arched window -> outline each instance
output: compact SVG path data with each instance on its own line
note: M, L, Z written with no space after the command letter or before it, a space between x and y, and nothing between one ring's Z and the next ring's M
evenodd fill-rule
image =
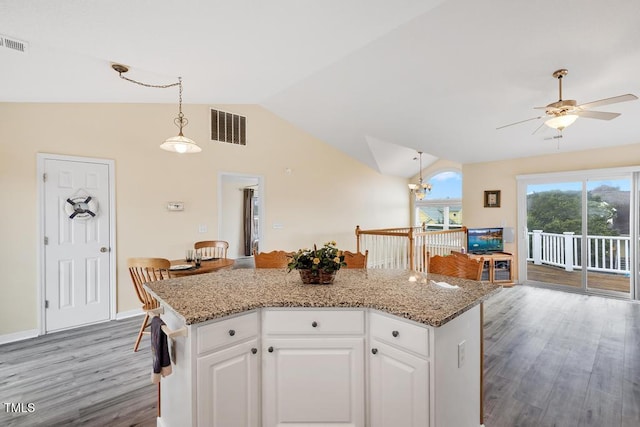
M458 171L449 170L439 172L427 179L426 181L432 184L432 192L424 199L415 203L416 211L415 213L416 225L421 225L425 222L428 229L439 230L444 230L458 228L462 228L462 174Z

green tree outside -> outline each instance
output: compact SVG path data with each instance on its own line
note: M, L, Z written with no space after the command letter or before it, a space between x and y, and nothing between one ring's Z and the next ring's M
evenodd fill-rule
M527 196L527 226L529 230L540 229L547 233L561 234L565 232L572 232L578 235L582 234L581 192L575 191L567 191L553 190L539 193L534 193ZM588 231L590 235L613 236L619 235L618 231L612 227L617 210L610 204L602 200L601 196L588 193Z

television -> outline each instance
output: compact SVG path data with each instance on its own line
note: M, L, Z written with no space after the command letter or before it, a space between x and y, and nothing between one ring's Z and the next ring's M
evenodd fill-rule
M483 254L497 252L502 252L504 249L503 228L469 228L467 231L467 249L469 253L478 254Z

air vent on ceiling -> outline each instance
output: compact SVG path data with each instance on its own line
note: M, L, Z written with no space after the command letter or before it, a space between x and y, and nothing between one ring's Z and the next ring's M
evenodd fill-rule
M27 53L28 49L28 42L23 41L7 36L0 34L0 47L24 53Z
M211 140L214 141L225 142L240 145L246 145L246 117L227 112L211 109Z

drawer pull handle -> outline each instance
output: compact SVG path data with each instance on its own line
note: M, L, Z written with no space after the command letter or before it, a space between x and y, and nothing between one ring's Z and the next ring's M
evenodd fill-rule
M397 337L399 336L399 332L396 330L392 331L392 333L393 337Z
M236 331L232 329L228 331L228 333L230 336L234 336L236 333Z
M311 325L313 326L311 327L315 327L314 328L318 326L318 323L315 321L313 321Z
M268 352L272 353L274 350L274 349L271 345L268 349Z
M257 348L252 348L251 351L252 354L256 354L257 352Z
M378 353L378 349L377 348L373 348L371 351L374 355Z

